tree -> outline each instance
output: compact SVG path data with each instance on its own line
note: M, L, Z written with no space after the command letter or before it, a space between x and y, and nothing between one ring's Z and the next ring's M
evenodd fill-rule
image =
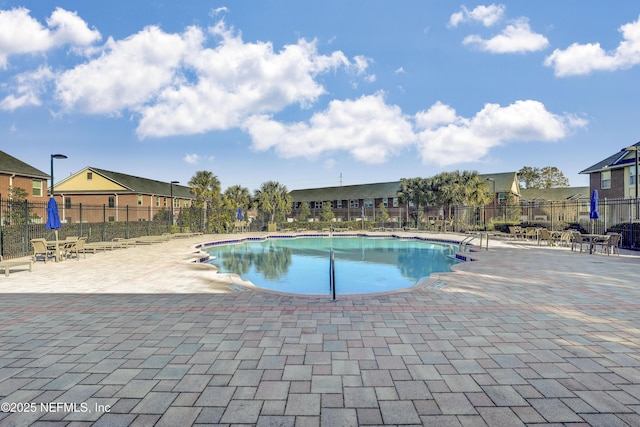
M569 187L569 181L560 170L556 167L546 166L541 169L541 180L542 188L564 188Z
M378 207L379 211L378 217L381 222L383 223L383 228L389 219L390 217L388 213L387 208L383 205L385 204L381 202Z
M246 217L246 214L250 207L251 199L250 193L248 189L239 185L235 185L230 187L225 191L224 196L228 199L227 202L230 207L233 211L234 218L237 218L237 213L239 207L242 210L243 216Z
M263 183L259 189L255 191L254 200L259 213L267 217L269 222L273 223L279 220L283 220L285 216L291 212L292 204L291 198L287 190L286 186L280 184L274 181L269 181L264 183Z
M31 220L33 208L27 199L28 193L23 189L19 187L14 187L11 192L8 207L8 224L16 225L21 224L26 224Z
M542 168L532 167L525 166L518 171L518 179L521 185L526 189L537 189L560 188L569 187L569 181L557 167L551 166L546 166Z
M335 217L335 215L331 206L331 201L324 201L322 207L321 216L321 220L324 221L332 221Z
M214 216L222 203L221 196L220 181L212 172L206 171L198 171L190 180L188 183L191 192L195 198L194 203L197 208L203 209L203 214L205 219L208 218L215 220Z
M432 178L432 190L435 195L437 203L447 207L451 216L450 210L452 206L460 205L469 206L481 206L491 201L493 196L489 187L488 181L484 179L475 171L455 171L453 172L444 172Z
M413 216L415 226L417 229L420 217L423 211L423 207L434 200L434 195L432 191L431 184L429 180L422 178L402 178L400 191L397 193L401 203L411 203L414 208Z
M308 202L302 201L304 202L300 202L300 205L298 211L297 221L302 222L306 222L311 213L310 210Z

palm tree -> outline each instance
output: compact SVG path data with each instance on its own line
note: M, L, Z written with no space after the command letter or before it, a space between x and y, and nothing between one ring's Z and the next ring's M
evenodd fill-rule
M433 202L434 198L434 194L432 190L432 184L429 179L419 178L402 178L400 191L397 193L401 203L412 203L415 210L413 215L416 229L418 227L418 223L423 207L427 204Z
M235 185L228 188L225 192L225 196L229 199L230 203L234 205L237 212L237 208L241 208L244 213L249 209L251 198L250 193L248 189L239 185Z
M283 220L285 216L291 212L292 206L291 198L286 187L274 181L270 181L263 183L259 189L255 191L254 198L254 202L260 214L267 215L269 223L273 223L279 220Z
M205 220L212 215L221 203L221 198L220 181L212 172L206 171L198 171L190 180L188 183L191 192L195 197L194 205L198 208L202 208Z

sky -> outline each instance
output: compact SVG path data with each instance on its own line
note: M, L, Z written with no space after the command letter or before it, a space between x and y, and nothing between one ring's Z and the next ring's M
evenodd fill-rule
M552 0L460 3L440 0L296 1L114 0L107 2L69 1L0 1L0 149L49 174L51 153L69 157L54 161L56 182L89 166L167 182L176 180L185 186L197 171L212 171L225 189L238 184L254 192L263 182L276 181L291 190L296 189L392 181L414 177L429 177L446 171L472 170L485 174L516 171L523 167L556 166L574 186L588 186L588 176L579 172L638 140L640 89L640 4L635 0L612 1Z

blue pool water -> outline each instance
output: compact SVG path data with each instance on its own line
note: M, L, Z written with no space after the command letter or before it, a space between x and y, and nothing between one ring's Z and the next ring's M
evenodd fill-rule
M256 241L249 241L211 246L206 249L220 273L233 273L261 288L282 292L302 294L329 294L329 252L333 248L335 260L335 278L337 294L357 294L390 291L410 287L434 272L447 272L456 261L449 256L456 252L453 245L412 239L351 237L306 237L302 238L272 238Z

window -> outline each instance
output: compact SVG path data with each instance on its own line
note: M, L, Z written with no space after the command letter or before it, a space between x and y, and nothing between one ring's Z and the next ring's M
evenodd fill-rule
M506 193L498 193L497 197L498 201L498 204L504 204L506 201Z
M342 200L337 200L336 203L336 208L342 208Z
M374 201L373 199L364 199L363 204L363 205L365 208L369 208L373 207Z
M396 197L394 197L393 200L393 207L398 207L399 201L400 200Z
M388 198L383 198L382 201L384 207L387 208L389 206L388 202Z
M610 189L611 187L611 171L609 170L607 171L602 171L601 174L601 186L600 184L601 189Z
M323 202L319 201L315 201L317 202L314 202L314 207L317 209L321 209L323 205Z
M358 208L359 206L359 200L357 199L351 199L353 200L349 200L349 207L352 208Z
M180 200L174 198L173 201L173 207L175 208L179 208L180 206Z
M110 208L114 208L115 206L115 196L109 196L108 201L108 207Z
M67 209L71 209L71 198L69 197L65 197L65 208Z
M167 207L167 199L165 196L163 199L163 207Z
M629 185L634 186L635 186L636 179L636 175L635 166L630 166L629 169Z
M142 206L143 204L143 196L139 194L137 197L137 204L138 206Z
M157 207L161 206L160 205L160 197L158 196L156 196L155 205Z
M38 180L34 179L33 181L32 179L32 195L38 197L42 197L43 195L43 185L42 180Z
M87 180L90 181L92 180L92 172L87 172L86 177Z

